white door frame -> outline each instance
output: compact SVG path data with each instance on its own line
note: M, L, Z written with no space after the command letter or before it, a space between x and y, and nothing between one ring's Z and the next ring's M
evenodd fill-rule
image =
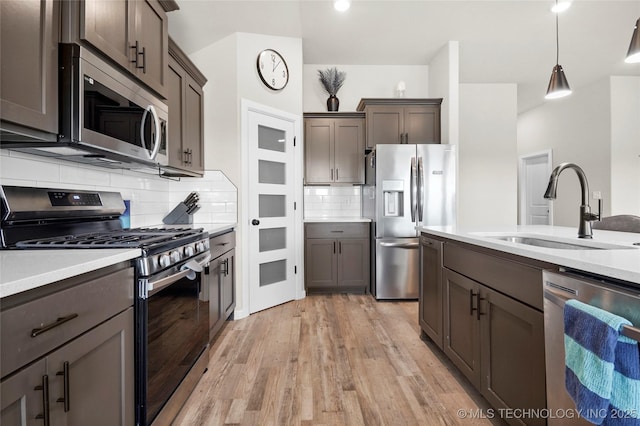
M301 131L301 116L293 114L242 98L241 103L240 126L241 166L242 164L240 198L239 221L241 246L239 254L241 258L239 263L242 270L241 283L235 284L242 289L242 308L234 312L235 320L249 315L250 292L249 277L249 234L247 230L250 225L248 185L250 184L248 167L249 161L249 121L248 117L250 112L255 112L291 122L294 126L294 136L296 140L296 145L294 153L294 201L297 207L294 213L294 234L295 260L297 267L297 273L295 277L296 299L302 299L306 295L304 287L303 216L303 183L302 179L303 155Z
M540 151L520 156L519 155L518 170L518 194L519 216L519 224L523 226L526 222L527 212L526 191L527 185L525 169L525 163L533 158L546 157L547 159L547 168L550 174L553 169L553 164L552 149ZM553 203L549 203L549 225L553 225Z

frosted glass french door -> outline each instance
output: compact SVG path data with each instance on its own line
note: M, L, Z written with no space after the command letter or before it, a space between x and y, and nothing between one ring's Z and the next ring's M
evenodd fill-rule
M295 264L294 235L294 123L290 121L249 110L249 189L249 246L250 297L249 302L250 314L294 299L296 294L294 270Z

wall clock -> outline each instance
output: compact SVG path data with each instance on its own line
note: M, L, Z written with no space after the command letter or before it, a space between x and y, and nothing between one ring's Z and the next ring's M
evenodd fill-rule
M269 88L273 90L282 90L287 85L289 78L289 71L285 59L276 51L272 49L265 49L258 55L257 62L257 71L263 83Z

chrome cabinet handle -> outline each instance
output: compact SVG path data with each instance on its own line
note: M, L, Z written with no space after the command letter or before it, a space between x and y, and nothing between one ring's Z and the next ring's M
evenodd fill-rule
M339 170L340 169L336 168L336 181L339 181Z
M39 335L44 333L65 323L79 316L76 312L67 316L58 318L53 322L44 326L38 328L32 329L31 336L33 339Z

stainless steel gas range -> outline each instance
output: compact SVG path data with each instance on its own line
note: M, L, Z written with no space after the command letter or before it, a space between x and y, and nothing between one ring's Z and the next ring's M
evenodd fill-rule
M120 194L115 192L2 186L2 205L0 235L3 249L27 250L58 249L140 248L143 255L135 260L135 306L136 425L170 424L206 368L208 360L208 303L203 295L202 271L210 261L208 233L201 229L183 228L150 228L122 229L119 217L126 208Z

